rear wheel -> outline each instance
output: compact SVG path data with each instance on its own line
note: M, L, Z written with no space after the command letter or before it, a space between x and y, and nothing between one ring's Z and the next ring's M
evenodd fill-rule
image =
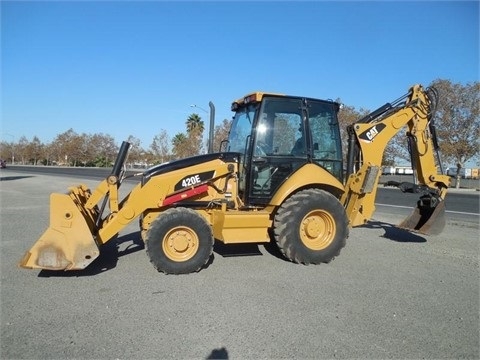
M214 239L210 225L206 221L202 216L191 209L185 208L172 208L160 215L152 222L151 226L145 235L145 244L146 250L151 262L158 271L170 274L183 274L199 271L209 260L213 252Z
M307 189L294 194L281 205L274 219L274 238L282 254L288 259L296 263L311 264L327 263L340 253L341 249L345 246L348 235L348 220L343 206L331 193L318 189Z

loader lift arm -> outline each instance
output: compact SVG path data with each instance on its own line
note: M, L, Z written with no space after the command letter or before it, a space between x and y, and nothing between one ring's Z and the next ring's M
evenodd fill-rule
M127 157L130 144L124 141L121 147L110 175L99 184L93 192L89 188L82 184L70 187L66 194L52 193L50 197L50 226L30 250L26 252L19 264L23 268L37 268L53 270L68 270L83 269L96 259L100 253L99 247L102 243L98 237L98 233L104 220L102 216L108 201L111 215L119 211L118 190L122 182L121 175Z
M384 105L348 127L347 177L344 194L341 199L350 220L350 226L359 226L370 220L375 210L374 202L381 173L382 158L388 143L403 127L408 127L407 136L412 166L414 173L413 183L398 183L390 182L385 185L398 186L402 191L419 193L421 197L414 212L399 226L416 231L433 234L439 233L443 228L444 223L439 219L444 212L444 200L450 180L448 176L444 175L439 154L435 128L433 121L437 98L437 91L433 88L424 89L421 85L412 86L408 93L393 102Z

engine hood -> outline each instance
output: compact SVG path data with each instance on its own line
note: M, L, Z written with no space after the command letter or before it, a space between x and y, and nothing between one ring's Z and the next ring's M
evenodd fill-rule
M142 180L143 184L147 182L150 177L195 165L196 165L218 159L222 160L226 162L238 161L241 153L231 152L225 152L221 153L215 153L199 155L191 157L180 159L173 161L160 164L155 166L148 169L143 173Z

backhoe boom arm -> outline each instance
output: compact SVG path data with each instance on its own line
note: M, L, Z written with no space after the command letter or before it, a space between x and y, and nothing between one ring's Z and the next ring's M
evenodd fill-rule
M381 172L382 159L388 143L402 128L408 127L407 133L414 177L413 183L409 186L403 185L404 190L408 188L423 195L417 206L422 207L428 206L434 209L444 200L449 183L449 177L442 174L441 162L438 152L438 148L433 120L434 111L437 97L435 89L431 88L424 90L421 85L414 85L408 93L392 103L388 103L348 127L349 139L349 145L347 159L347 177L345 191L341 199L346 209L350 222L350 226L359 226L370 220L375 210L375 199ZM422 225L415 224L411 230L426 231L429 229L422 229ZM427 223L430 219L422 218L418 223ZM408 226L412 225L412 221L408 221Z

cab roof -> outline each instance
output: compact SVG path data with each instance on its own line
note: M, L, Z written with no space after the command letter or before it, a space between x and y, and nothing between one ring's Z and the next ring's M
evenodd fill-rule
M237 107L246 104L253 102L260 102L264 96L287 96L284 94L274 93L264 92L256 91L258 92L253 92L248 94L243 97L236 100L232 102L232 108L233 108L235 104Z
M241 106L251 103L261 102L264 96L270 96L281 97L296 98L303 98L317 100L334 103L334 100L327 100L315 99L307 97L296 96L292 96L284 94L269 92L265 92L257 91L248 94L243 97L236 100L232 102L231 110L234 111Z

